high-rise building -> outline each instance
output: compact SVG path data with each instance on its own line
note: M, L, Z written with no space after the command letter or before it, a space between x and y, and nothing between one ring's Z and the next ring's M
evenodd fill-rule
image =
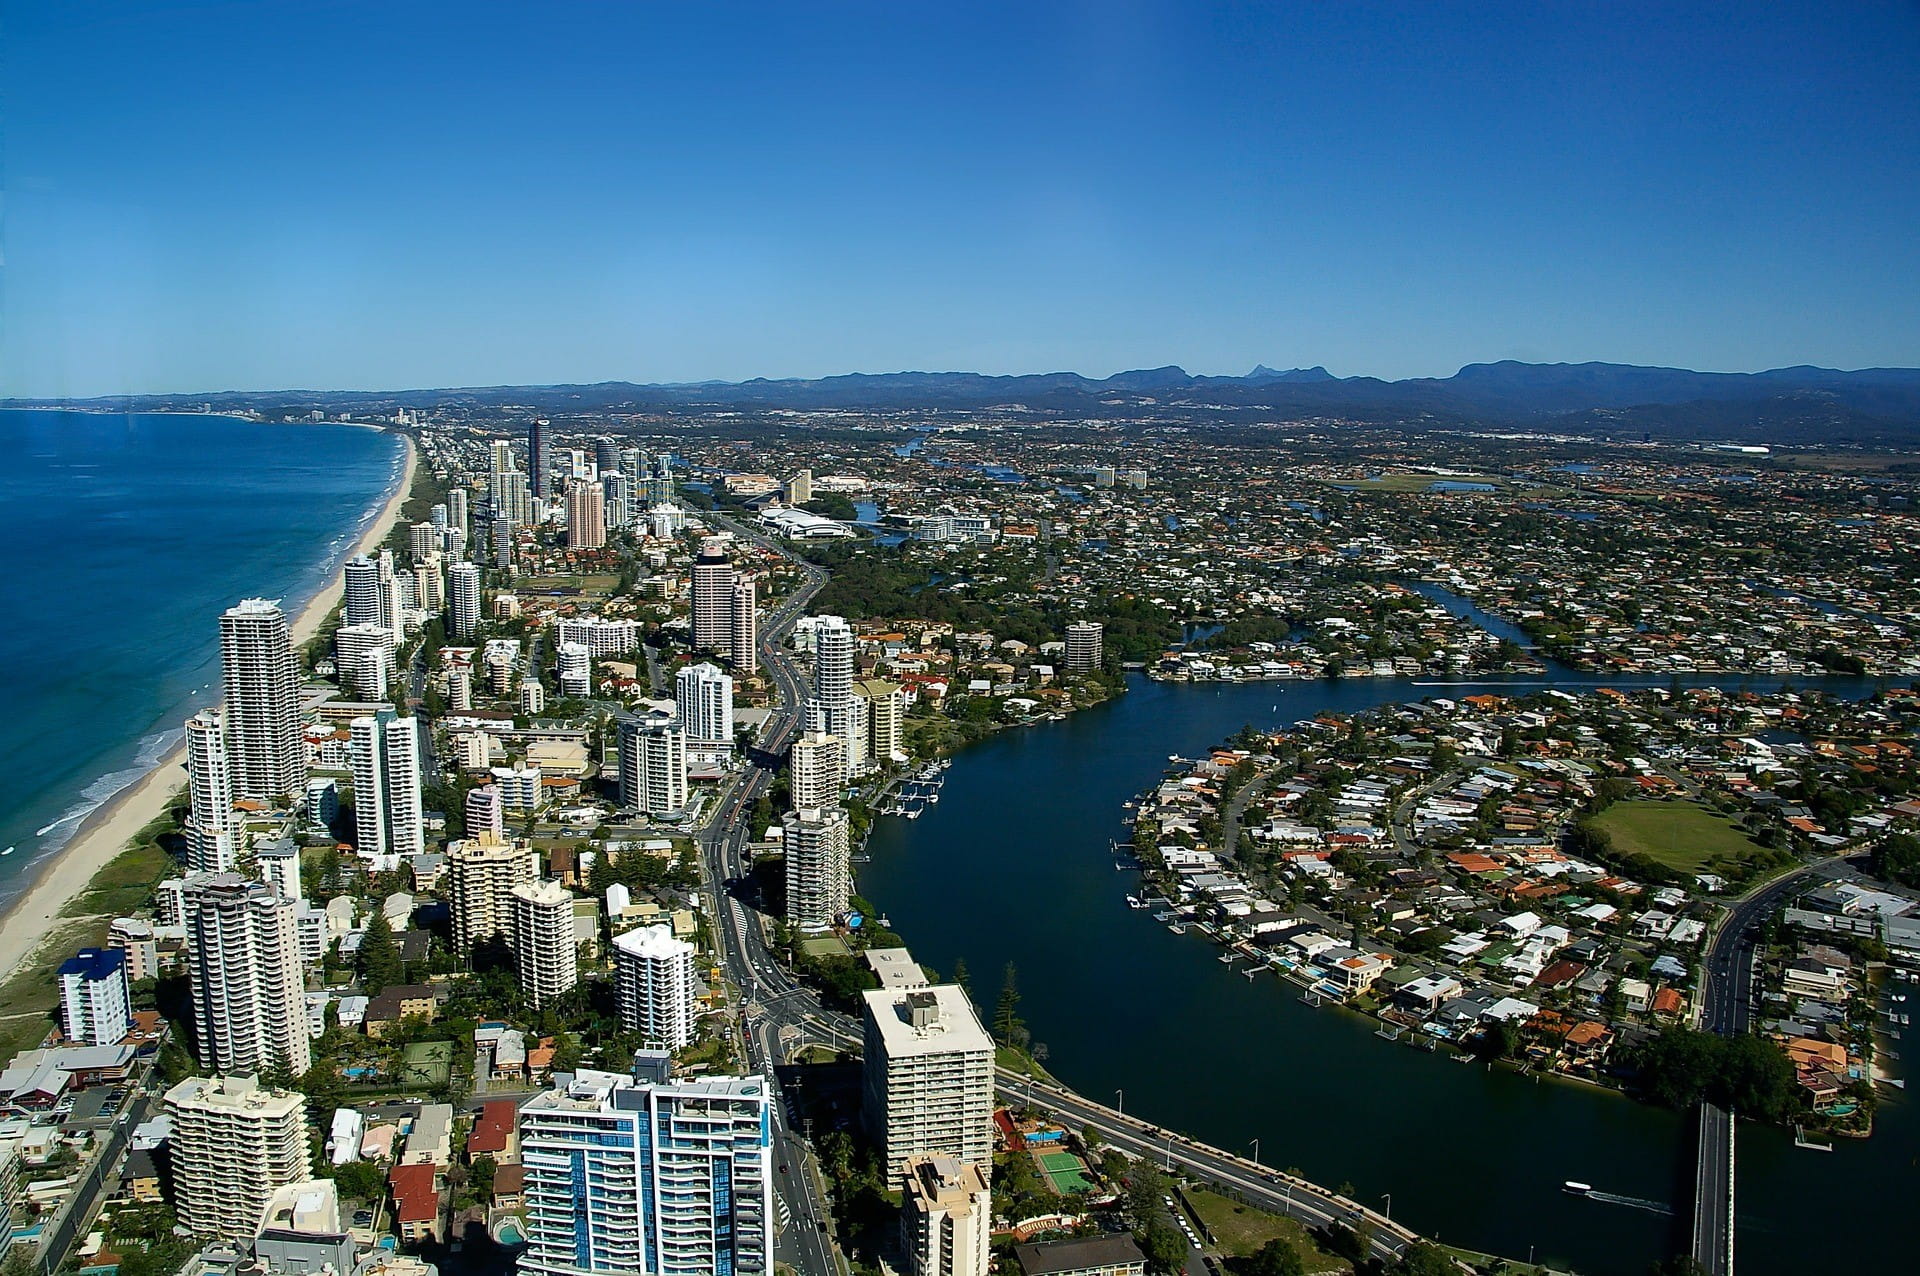
M863 1114L873 1139L882 1146L887 1179L898 1182L911 1157L945 1155L969 1165L991 1164L995 1048L964 992L952 984L916 989L881 989L864 992Z
M356 718L349 725L349 758L354 780L354 806L357 853L369 857L419 854L426 849L418 727L414 717L399 717L385 710L376 716Z
M557 681L561 696L583 698L591 696L593 660L591 650L585 643L560 641L556 645Z
M457 667L448 671L446 676L447 688L447 709L457 713L464 713L472 710L472 699L473 681L471 668L465 667Z
M470 955L475 945L511 934L510 898L515 887L536 880L538 858L532 848L523 843L503 839L483 830L466 838L449 843L447 855L447 889L455 948L462 955Z
M627 655L640 646L644 634L640 622L631 618L610 619L592 615L559 618L555 623L556 643L578 643L587 647L590 656L595 660Z
M535 419L530 423L528 435L528 464L527 471L532 498L536 504L543 503L548 492L550 477L548 447L546 431L549 422L544 419Z
M534 1008L548 1005L578 983L578 953L574 927L572 895L555 880L539 882L524 882L512 888L508 900L511 923L510 945L513 951L520 989Z
M416 563L422 561L430 554L438 551L442 543L443 521L439 524L432 522L416 522L409 527L409 549L411 557ZM437 507L440 511L440 518L444 521L445 515L444 507Z
M454 641L464 642L471 639L477 631L481 616L481 573L478 564L463 561L453 563L448 572L449 618L449 635Z
M733 585L731 623L732 633L729 648L730 661L735 669L744 677L753 675L758 669L758 636L757 585L754 577L741 575L737 577Z
M235 797L276 804L304 787L305 751L299 695L299 672L291 647L286 617L275 602L248 598L225 612L220 620L226 732Z
M249 1245L277 1188L309 1178L310 1163L304 1097L296 1092L262 1089L252 1075L186 1079L167 1091L163 1105L170 1122L169 1161L179 1222L195 1235L241 1245Z
M691 569L691 644L697 650L725 652L730 649L733 636L733 606L735 573L723 542L718 538L708 538L702 545Z
M220 1073L254 1072L279 1066L295 1076L305 1073L311 1062L295 904L263 882L225 873L188 879L181 891L197 1052L203 1066Z
M683 811L689 801L684 731L674 723L627 720L620 725L620 783L622 804L648 815L668 815Z
M856 768L862 755L863 724L857 712L852 689L855 665L855 639L850 625L840 616L816 617L814 632L815 651L811 693L807 702L808 728L837 735L847 742L846 761L850 771Z
M882 680L870 679L857 682L854 689L857 713L864 719L863 741L865 752L862 763L884 765L904 756L905 693L902 685Z
M794 809L783 816L787 918L792 925L809 930L825 930L847 911L851 888L851 868L848 817L844 807L830 807Z
M806 731L795 740L789 750L789 786L793 805L797 808L816 808L832 806L839 802L847 772L845 741L841 737L818 731Z
M1099 669L1103 662L1103 624L1082 620L1069 623L1066 629L1065 646L1065 667L1070 672L1087 672Z
M237 822L234 815L230 756L222 717L218 710L202 710L187 721L185 730L188 759L190 811L185 827L187 868L201 872L223 872L232 868L237 860Z
M770 1276L772 1270L772 1202L769 1099L766 1080L758 1075L672 1082L663 1058L641 1078L581 1069L567 1086L536 1095L519 1112L528 1245L516 1262L524 1276Z
M94 1046L118 1045L131 1030L131 1005L126 953L118 948L83 948L59 967L57 974L60 990L62 1033L69 1042Z
M627 1030L641 1034L648 1048L675 1051L692 1043L695 1023L694 945L674 938L670 925L638 927L613 937L616 982L616 1000L622 1024Z
M634 503L632 497L632 486L626 475L616 470L603 472L600 477L605 525L607 532L623 530L632 523L634 512Z
M607 437L600 437L595 439L594 445L596 470L602 475L619 471L620 450L616 441Z
M483 783L468 790L464 804L464 827L468 838L478 838L489 833L496 841L505 837L504 809L500 787L490 783Z
M567 491L567 544L570 549L596 549L604 547L606 538L604 495L598 483L582 479L569 480Z
M448 494L449 529L463 537L469 533L469 493L463 478L462 484L452 488Z
M379 625L387 629L396 645L405 640L402 592L391 552L383 550L376 559L355 555L345 566L345 586L342 621L344 625Z
M802 506L813 500L813 474L811 469L801 469L794 474L787 484L787 503L794 506Z
M991 1194L987 1173L981 1166L968 1164L950 1156L916 1156L906 1162L901 1224L901 1242L908 1276L987 1276L990 1265Z
M679 721L688 740L705 742L720 741L731 743L734 735L733 680L713 664L702 663L684 667L676 677L676 707Z
M349 694L364 701L385 700L395 671L395 648L392 633L386 626L378 624L346 624L335 632L335 660L339 682Z
M511 568L514 564L514 554L519 524L510 517L500 516L493 519L491 525L491 535L495 566L502 569Z
M258 847L255 852L255 864L259 879L272 887L282 898L300 902L304 900L299 847L289 837Z

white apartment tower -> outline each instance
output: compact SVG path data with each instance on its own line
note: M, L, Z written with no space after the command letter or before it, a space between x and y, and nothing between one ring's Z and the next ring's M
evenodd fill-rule
M694 649L725 653L730 650L733 637L734 592L736 577L723 542L717 538L710 538L703 542L691 569L691 642Z
M356 718L349 725L349 758L354 780L354 809L357 852L364 857L409 856L425 850L425 837L418 727L414 717L399 717L383 710L379 715Z
M689 800L686 760L686 734L679 726L671 723L631 720L621 723L620 744L620 784L622 804L648 815L666 815L684 810Z
M806 731L797 738L789 750L789 782L792 804L798 809L829 807L839 802L847 774L846 743L841 737L818 731Z
M295 904L265 883L227 873L189 879L182 890L197 1054L203 1066L220 1073L254 1072L278 1065L297 1076L306 1072L311 1062Z
M229 751L222 717L218 710L203 710L187 720L185 730L189 779L190 813L184 827L188 869L200 872L224 872L233 868L237 858L237 826L233 806L233 790Z
M261 1089L252 1075L186 1079L166 1092L163 1107L171 1123L170 1166L180 1223L195 1235L241 1245L251 1244L269 1200L278 1188L310 1178L310 1158L305 1117L306 1098L296 1092Z
M508 902L511 924L511 940L520 988L534 1008L548 1005L578 983L578 956L573 917L573 896L556 881L540 882L523 882L510 892Z
M1103 662L1103 624L1082 620L1069 623L1066 629L1065 644L1065 667L1070 672L1087 672L1099 669Z
M613 937L616 976L616 996L621 1022L626 1029L641 1034L650 1049L677 1050L692 1043L695 1023L694 945L674 938L668 925L638 927Z
M519 842L503 840L485 832L449 844L447 855L447 891L456 951L470 955L475 945L511 933L510 896L516 887L536 880L537 856L531 847Z
M466 834L473 839L489 834L497 840L505 837L504 807L500 786L486 782L468 790L464 803L464 826Z
M463 561L454 563L449 570L449 635L453 640L463 642L472 638L480 624L482 595L480 567L475 563Z
M902 1202L901 1239L907 1276L987 1276L990 1264L991 1193L986 1170L949 1156L919 1156L907 1161Z
M906 702L904 690L899 684L877 679L868 679L855 684L855 696L858 714L863 718L865 729L863 734L864 754L861 762L886 765L898 754L904 754L904 729Z
M220 624L226 731L235 797L277 804L305 787L305 751L299 695L299 672L290 644L287 620L276 602L248 598L223 613Z
M676 707L680 724L688 740L733 742L734 732L733 680L715 665L702 663L683 667L676 679Z
M863 1067L863 1113L872 1137L883 1147L887 1179L898 1183L911 1157L947 1156L969 1165L991 1164L995 1048L964 992L955 985L942 985L919 989L883 989L864 992L865 1049Z
M57 974L60 990L63 1035L69 1043L93 1046L119 1045L133 1026L126 951L118 948L83 948L59 967Z
M862 755L863 724L853 693L855 661L855 643L853 631L844 619L836 616L817 617L814 632L815 652L811 692L806 707L808 728L837 735L847 742L847 763L850 769L856 767Z
M339 681L350 694L364 701L385 700L395 669L395 645L391 631L381 624L348 624L340 627L335 634L336 665Z
M785 874L788 922L804 930L825 930L847 911L851 891L849 825L845 808L833 806L792 810L784 816Z
M527 1276L771 1276L773 1234L769 1099L766 1080L758 1075L672 1082L663 1057L641 1078L583 1069L568 1086L537 1095L521 1108L519 1124L525 1180L528 1244L516 1265Z

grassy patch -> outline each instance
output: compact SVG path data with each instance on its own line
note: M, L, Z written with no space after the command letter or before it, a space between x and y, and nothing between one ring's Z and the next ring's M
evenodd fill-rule
M522 577L517 586L521 592L534 593L558 589L578 590L587 593L611 594L619 587L620 577L615 574L567 574L563 575L543 575Z
M1367 480L1321 480L1333 486L1360 493L1373 492L1400 493L1427 493L1437 482L1446 482L1486 484L1496 489L1507 488L1507 481L1496 476L1482 475L1440 475L1420 473L1386 473Z
M1706 870L1715 863L1734 865L1763 850L1733 820L1691 802L1679 800L1631 800L1614 803L1594 819L1595 824L1610 836L1613 848L1622 855L1642 854L1679 873L1692 875Z
M397 1080L400 1085L408 1087L430 1088L447 1085L451 1077L454 1043L447 1041L414 1042L405 1047Z
M1330 1272L1346 1270L1350 1266L1345 1260L1318 1249L1302 1223L1294 1219L1265 1212L1211 1191L1190 1189L1185 1192L1186 1198L1215 1237L1222 1252L1231 1257L1249 1257L1272 1239L1283 1240L1299 1252L1308 1272Z
M802 952L811 957L843 957L851 955L845 943L839 936L831 934L802 940L799 944Z
M108 921L98 918L70 921L57 926L26 963L0 986L0 1062L11 1058L17 1051L37 1044L54 1025L54 1012L59 1002L55 972L78 948L104 945Z
M76 917L98 915L111 917L127 915L146 906L150 901L154 885L178 871L179 866L170 854L157 843L157 836L171 828L171 817L162 817L143 829L123 852L94 876L87 888L62 908L63 915Z

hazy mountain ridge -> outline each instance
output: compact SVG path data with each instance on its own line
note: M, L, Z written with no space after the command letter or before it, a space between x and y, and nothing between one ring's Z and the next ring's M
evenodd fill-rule
M1746 374L1603 363L1545 364L1500 361L1467 365L1449 378L1336 377L1320 366L1277 371L1262 364L1245 376L1195 376L1176 366L1131 370L1096 380L1071 372L1013 375L922 371L722 382L639 384L621 381L579 385L505 386L378 392L318 391L228 392L72 401L75 406L149 409L249 406L277 412L311 407L357 409L459 405L552 411L718 408L875 411L1024 407L1035 412L1099 416L1144 414L1194 416L1221 409L1421 426L1532 425L1586 432L1903 443L1920 442L1920 368L1876 368L1848 371L1800 365ZM52 400L8 400L10 406L51 406Z

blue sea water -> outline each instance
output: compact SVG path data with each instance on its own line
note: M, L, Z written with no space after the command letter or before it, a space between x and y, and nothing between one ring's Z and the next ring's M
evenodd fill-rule
M183 718L219 698L218 615L242 596L281 598L291 619L326 582L404 474L404 441L372 430L338 425L261 425L227 416L0 411L0 503L12 549L0 582L0 654L5 700L0 722L0 839L0 902L2 908L30 881L34 864L64 847L86 815L138 778L179 738Z

